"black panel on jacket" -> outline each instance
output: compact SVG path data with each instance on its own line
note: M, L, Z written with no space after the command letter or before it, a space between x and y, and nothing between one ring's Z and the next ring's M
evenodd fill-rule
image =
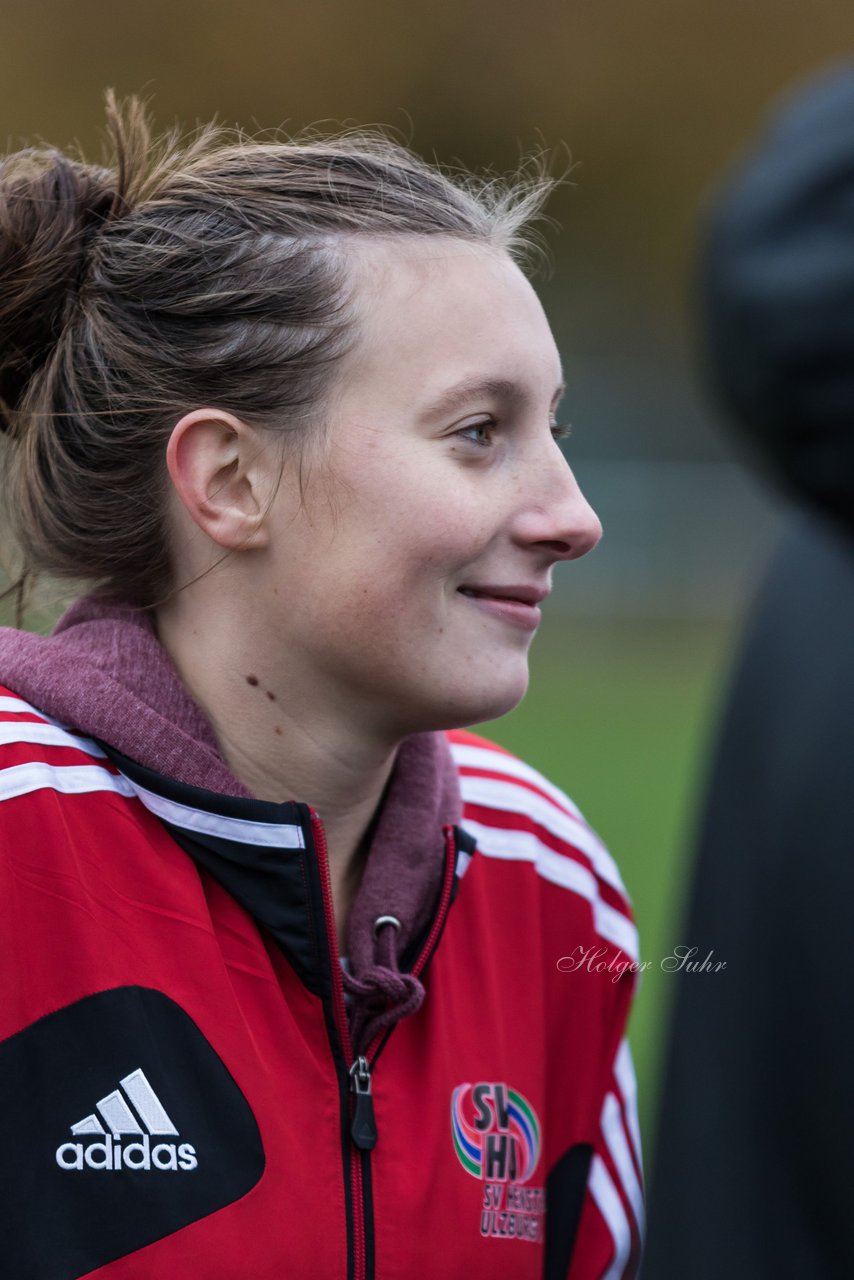
M137 987L121 987L90 996L47 1016L0 1044L0 1125L4 1146L4 1166L11 1174L0 1187L3 1214L16 1228L5 1234L0 1249L3 1276L30 1280L73 1280L183 1228L241 1198L261 1179L265 1161L259 1130L249 1106L226 1067L190 1017L176 1003L158 991Z
M306 849L273 847L239 842L207 832L188 831L159 816L159 820L175 841L195 862L206 870L254 919L271 933L304 984L315 994L323 996L331 992L331 975L324 948L317 945L318 924L309 899ZM307 806L293 802L277 803L248 798L225 796L173 780L134 762L104 742L99 743L107 755L130 780L156 794L193 809L229 818L271 824L300 826L306 839L310 839L310 814Z
M548 1173L546 1184L546 1224L543 1280L566 1280L579 1225L593 1149L590 1144L577 1144L564 1153Z

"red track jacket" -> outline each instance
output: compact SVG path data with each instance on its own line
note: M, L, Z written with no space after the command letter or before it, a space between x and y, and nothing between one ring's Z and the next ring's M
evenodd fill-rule
M569 800L527 765L469 733L450 734L465 803L462 829L446 829L446 870L432 920L400 966L424 978L426 1001L354 1059L345 1010L322 827L309 807L226 797L174 782L60 726L0 686L0 1106L2 1110L0 1271L11 1280L188 1280L280 1280L284 1276L338 1280L623 1279L636 1273L641 1214L641 1180L633 1076L623 1032L635 979L636 935L615 865Z

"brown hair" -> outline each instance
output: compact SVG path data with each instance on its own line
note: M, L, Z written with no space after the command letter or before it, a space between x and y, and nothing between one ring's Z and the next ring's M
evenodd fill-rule
M332 368L353 337L345 253L349 235L448 235L504 249L518 259L535 243L523 232L553 184L536 161L510 182L446 174L379 132L264 142L208 125L184 142L175 131L154 141L144 109L136 98L119 107L110 93L106 109L114 157L108 167L92 166L52 149L27 149L0 161L0 479L9 532L20 554L19 609L28 578L44 572L149 609L173 588L167 528L165 447L175 421L194 406L219 406L252 423L288 434L318 414Z

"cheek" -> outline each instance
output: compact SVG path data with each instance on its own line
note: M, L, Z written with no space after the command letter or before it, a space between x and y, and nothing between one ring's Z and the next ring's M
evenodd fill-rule
M470 575L470 568L488 547L493 530L473 504L458 497L445 469L437 475L425 457L407 459L408 465L378 467L376 457L363 458L354 483L316 491L316 506L301 513L297 527L286 524L282 531L282 578L294 585L290 601L321 625L329 637L368 636L374 628L385 653L391 637L383 637L383 627L401 637L404 630L434 635L444 626L446 606L457 586Z
M470 519L459 510L446 513L433 506L421 509L413 502L395 506L394 512L383 512L381 518L366 528L351 532L346 555L355 572L373 579L373 588L378 594L405 591L416 597L446 586L461 574L467 565L476 560L488 542L488 535L481 533Z
M421 569L418 575L407 574L404 566L398 562L386 568L380 563L358 580L338 582L334 597L330 596L323 605L327 634L335 644L358 643L363 647L368 646L385 662L404 647L409 648L420 640L427 640L440 633L444 625L444 606L441 580Z
M446 447L442 442L430 441L426 446L413 449L405 455L384 459L386 465L378 465L380 459L374 458L360 472L358 493L352 492L346 509L342 511L343 525L350 524L356 531L371 532L379 543L395 537L404 554L437 559L468 553L473 539L479 538L479 529L492 514L492 506L485 512L481 488L442 452Z

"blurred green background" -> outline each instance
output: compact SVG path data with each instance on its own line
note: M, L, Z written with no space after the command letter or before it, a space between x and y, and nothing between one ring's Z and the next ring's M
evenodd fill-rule
M679 619L609 621L584 619L544 625L531 665L532 679L528 698L510 715L483 728L482 732L518 753L568 791L615 855L633 904L641 936L641 959L652 963L642 974L632 1018L630 1038L639 1084L639 1104L646 1165L650 1167L669 999L679 979L659 966L675 947L693 945L680 923L707 748L732 640L728 623ZM573 951L573 939L567 938L566 955Z
M718 700L743 610L773 538L775 505L736 459L702 387L691 285L697 240L710 190L778 93L854 47L854 9L848 0L644 0L526 0L435 0L430 4L321 0L299 6L287 0L189 0L123 4L114 0L33 0L2 9L0 133L8 151L41 138L62 146L77 141L97 159L104 87L147 95L160 124L219 118L251 129L349 123L390 125L423 155L476 168L508 168L538 146L554 152L558 171L572 158L572 180L556 193L548 211L563 230L548 236L554 271L538 282L565 358L569 387L563 414L574 426L567 453L606 528L596 553L565 569L534 654L531 693L521 708L487 730L565 787L612 847L636 907L644 958L653 962L642 983L632 1027L649 1157L669 980L657 964L675 945L691 943L681 932L680 907ZM48 625L51 604L31 625Z

